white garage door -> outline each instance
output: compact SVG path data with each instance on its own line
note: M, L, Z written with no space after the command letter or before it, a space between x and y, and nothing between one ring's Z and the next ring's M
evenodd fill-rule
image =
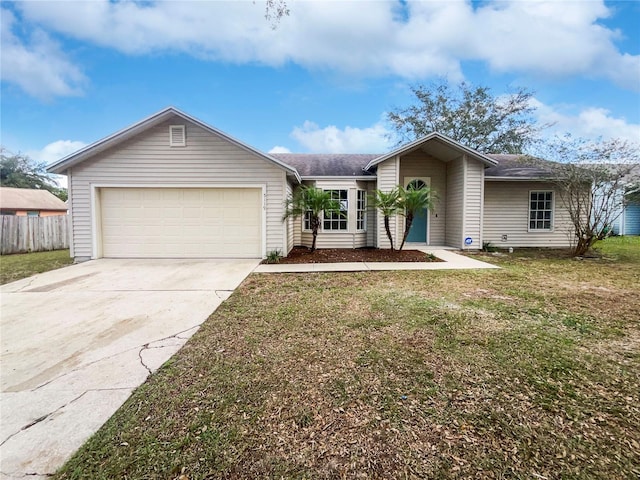
M258 188L101 188L100 193L102 256L116 258L168 258L245 257L254 258L262 256L262 191Z

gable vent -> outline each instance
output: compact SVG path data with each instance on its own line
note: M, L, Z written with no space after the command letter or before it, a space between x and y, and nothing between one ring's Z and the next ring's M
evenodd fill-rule
M186 146L186 133L184 125L170 125L169 130L169 138L171 147L182 147Z

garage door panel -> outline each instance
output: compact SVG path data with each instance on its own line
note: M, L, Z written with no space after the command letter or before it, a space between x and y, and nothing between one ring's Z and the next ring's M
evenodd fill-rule
M262 229L262 190L258 188L213 188L209 189L153 188L104 188L100 190L102 243L103 256L108 257L260 257L262 253L263 234Z

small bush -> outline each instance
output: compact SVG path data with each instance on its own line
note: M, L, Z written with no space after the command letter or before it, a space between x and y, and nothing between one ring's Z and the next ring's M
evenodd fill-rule
M483 242L482 250L486 252L495 252L497 251L497 247L495 247L492 243L487 241L488 242Z
M268 253L266 258L266 262L270 264L279 263L279 262L282 257L281 252L278 250L273 250Z

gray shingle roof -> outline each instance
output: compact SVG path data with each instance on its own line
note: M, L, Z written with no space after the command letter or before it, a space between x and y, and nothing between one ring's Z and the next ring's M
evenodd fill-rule
M363 169L371 160L380 156L380 154L308 154L286 153L273 153L269 155L275 158L286 164L295 168L302 177L314 177L337 176L347 177L374 176L371 172L365 172Z
M525 156L514 154L487 154L488 157L499 162L498 165L490 167L485 170L485 177L505 177L517 179L531 178L542 179L552 177L552 170L544 168L545 161L541 160L533 162Z
M375 176L375 172L369 172L362 170L370 161L381 156L380 154L308 154L286 153L272 153L271 156L296 169L302 177L346 177ZM552 171L544 168L544 161L540 160L533 163L525 156L510 154L487 154L486 156L498 162L498 165L490 167L485 170L485 177L501 177L518 179L531 178L548 178Z

